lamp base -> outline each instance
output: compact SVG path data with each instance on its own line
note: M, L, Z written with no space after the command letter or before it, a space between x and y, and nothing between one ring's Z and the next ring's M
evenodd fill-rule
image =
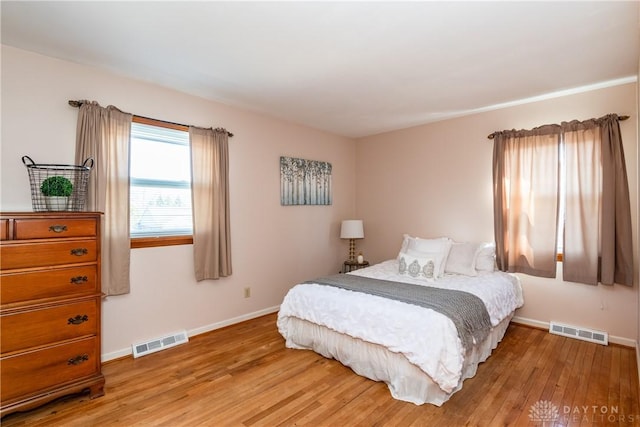
M349 256L349 261L355 261L355 239L350 239Z

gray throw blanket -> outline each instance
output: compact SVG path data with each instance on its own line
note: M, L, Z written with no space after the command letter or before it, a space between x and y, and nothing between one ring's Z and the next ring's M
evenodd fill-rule
M476 296L468 292L415 285L406 283L375 279L347 274L339 274L330 276L321 277L304 283L326 285L387 298L432 309L450 318L455 325L465 350L470 349L474 343L480 343L487 337L492 326L488 312L482 300Z

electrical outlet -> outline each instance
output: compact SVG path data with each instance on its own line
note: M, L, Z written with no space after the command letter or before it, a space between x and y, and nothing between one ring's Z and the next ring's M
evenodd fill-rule
M251 289L250 287L246 287L245 289L244 287L244 298L249 298L251 295Z

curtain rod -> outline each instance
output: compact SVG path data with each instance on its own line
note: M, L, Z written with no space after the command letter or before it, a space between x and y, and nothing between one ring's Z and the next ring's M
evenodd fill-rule
M627 115L622 115L624 116L618 116L618 120L621 121L627 120L631 117ZM487 136L488 139L494 139L496 131Z
M167 121L136 115L135 116L143 119L152 120L159 122L163 122L169 124L178 126L191 127L188 125ZM81 105L84 104L84 101L78 100L69 100L68 103L71 106L76 108L80 108ZM233 133L230 132L225 130L229 138L230 137L234 137Z

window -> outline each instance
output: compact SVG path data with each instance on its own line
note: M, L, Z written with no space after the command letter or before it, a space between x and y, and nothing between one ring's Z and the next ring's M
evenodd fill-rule
M189 136L187 127L142 118L134 117L131 127L130 160L130 232L133 247L189 243L192 235L191 180Z
M566 195L566 158L564 139L562 135L560 135L559 153L558 157L559 163L558 186L559 186L558 214L557 235L557 240L556 249L557 253L556 257L557 261L562 262L563 258L564 234Z

